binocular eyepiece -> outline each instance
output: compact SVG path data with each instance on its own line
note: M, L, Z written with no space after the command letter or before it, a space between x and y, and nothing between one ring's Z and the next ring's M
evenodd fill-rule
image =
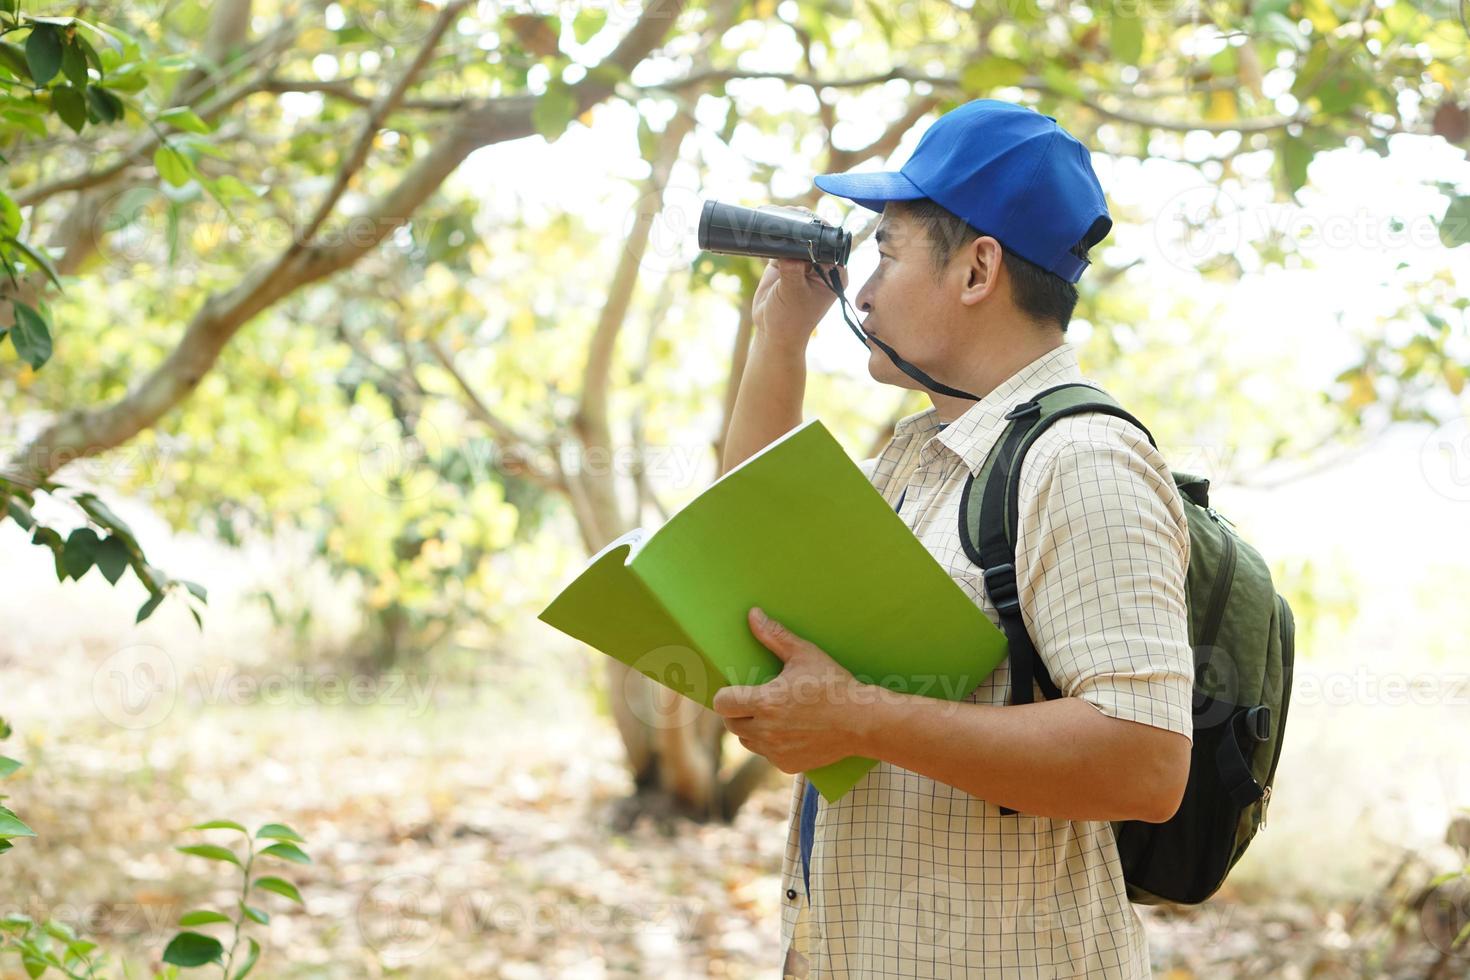
M774 205L750 208L709 200L704 203L698 227L698 245L702 250L719 253L760 257L804 259L813 263L845 266L851 249L852 233L830 225L813 215L793 209Z

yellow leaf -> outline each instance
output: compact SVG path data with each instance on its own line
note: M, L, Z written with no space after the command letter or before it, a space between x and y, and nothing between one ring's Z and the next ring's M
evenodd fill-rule
M1347 404L1350 409L1359 409L1371 404L1378 398L1371 378L1365 374L1359 373L1352 378Z
M1227 122L1237 118L1236 98L1233 90L1215 90L1211 95L1209 106L1205 114L1207 120Z
M1443 373L1446 383L1453 394L1458 395L1463 391L1466 379L1465 369L1459 363L1448 361L1444 364Z

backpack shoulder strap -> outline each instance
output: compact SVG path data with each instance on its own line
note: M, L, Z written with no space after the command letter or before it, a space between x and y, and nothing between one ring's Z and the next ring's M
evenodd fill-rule
M1105 392L1090 385L1075 382L1052 387L1015 406L1005 417L1011 422L1001 434L979 473L966 480L959 510L960 538L967 557L981 569L985 592L997 609L1007 641L1010 664L1010 705L1032 703L1033 678L1047 700L1063 697L1037 653L1023 620L1014 564L1018 522L1017 502L1022 464L1029 447L1057 420L1088 411L1112 415L1139 427L1154 445L1154 439L1147 429ZM1018 811L1002 806L1001 813L1011 815Z
M986 593L1000 615L1011 654L1011 704L1031 703L1033 675L1049 700L1062 696L1038 657L1023 622L1014 565L1018 520L1017 504L1022 466L1027 451L1052 424L1068 416L1090 412L1111 415L1135 425L1154 443L1149 430L1106 393L1090 385L1076 382L1052 387L1015 406L1005 417L1011 422L998 439L979 474L966 482L960 506L960 537L967 556L981 569Z

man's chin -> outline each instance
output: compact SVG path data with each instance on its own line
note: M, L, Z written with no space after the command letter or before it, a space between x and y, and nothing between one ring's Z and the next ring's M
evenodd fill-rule
M927 390L915 380L899 369L887 355L875 345L871 345L868 367L870 375L875 381L887 385L912 390Z

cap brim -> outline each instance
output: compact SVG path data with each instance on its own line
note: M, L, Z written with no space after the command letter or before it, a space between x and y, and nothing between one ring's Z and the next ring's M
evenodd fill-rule
M901 172L866 172L821 175L814 177L814 184L826 193L850 199L862 207L881 213L886 202L896 200L914 200L928 196Z

